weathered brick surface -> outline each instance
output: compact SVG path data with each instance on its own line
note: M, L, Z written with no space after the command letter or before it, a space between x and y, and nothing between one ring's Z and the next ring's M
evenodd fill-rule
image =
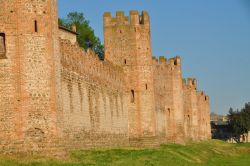
M131 100L128 104L129 126L129 133L130 137L142 137L147 136L151 137L156 135L155 112L154 86L153 81L153 72L151 51L150 34L149 18L148 13L144 11L141 16L137 11L130 11L130 17L124 16L124 12L117 12L116 17L112 17L110 13L104 13L104 33L105 55L108 60L115 64L122 66L125 72L126 92L131 94Z
M117 12L116 17L112 17L110 13L104 13L105 60L101 62L91 50L85 51L75 42L76 36L58 29L57 0L0 0L1 7L0 14L0 152L6 153L49 154L61 155L72 149L117 146L156 146L162 143L173 142L180 143L190 140L204 140L210 138L209 107L209 97L203 93L197 92L195 79L188 79L187 83L182 80L181 62L179 56L167 60L162 57L158 60L152 60L150 33L150 24L149 15L144 11L141 15L136 11L131 11L129 17L125 16L123 12Z
M107 61L101 62L94 53L90 51L86 52L77 46L72 44L66 40L61 40L61 56L62 72L61 70L62 77L63 115L63 136L71 142L76 141L76 146L90 147L112 145L128 145L128 125L127 96L124 92L125 88L124 79L124 74L122 68L114 65Z
M210 118L209 114L210 114L209 102L209 98L208 96L203 93L205 92L200 91L197 93L198 103L198 118L199 132L198 137L200 140L204 140L212 138L211 137L211 133Z
M164 111L167 118L166 122L166 130L167 128L166 135L168 142L176 142L180 143L184 141L184 109L183 111L184 103L183 96L184 92L182 86L182 82L181 65L179 57L172 58L168 60L161 56L159 60L154 60L154 83L155 87L156 105L156 110L159 111L159 110Z
M195 79L189 78L186 81L184 78L183 82L184 96L184 125L185 135L187 139L195 141L196 140L198 140L198 116L197 93L197 82Z
M57 20L56 1L34 1L26 0L20 1L16 0L6 1L1 0L0 24L0 32L5 33L6 41L6 58L0 60L0 89L1 95L0 102L1 122L0 127L2 131L0 135L1 140L1 145L5 147L3 150L14 147L15 141L23 141L24 145L29 144L31 149L35 150L54 147L48 144L58 137L56 118L57 104L56 79L60 79L60 75L56 74L57 68L57 62L60 62L58 49L56 48L58 39L58 29ZM41 141L48 147L42 146L38 146ZM37 30L35 27L35 22L37 22Z
M158 137L165 137L165 142L174 142L181 143L185 141L194 141L210 139L211 137L209 102L209 97L197 91L197 80L189 78L186 80L182 79L181 70L181 66L179 57L173 58L168 60L163 57L158 58L160 59L154 59L154 83L155 93L157 120L156 118L157 129L157 133Z

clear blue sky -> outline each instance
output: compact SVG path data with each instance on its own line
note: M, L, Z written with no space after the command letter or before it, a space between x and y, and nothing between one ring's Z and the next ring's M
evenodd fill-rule
M103 41L103 27L102 16L104 11L111 11L114 16L116 10L124 10L127 16L130 10L146 10L150 13L151 21L152 41L153 55L158 56L164 55L168 58L178 54L182 57L183 73L184 77L194 77L198 79L198 84L199 88L205 91L211 98L211 112L226 114L230 107L237 108L241 108L243 104L250 101L250 0L155 0L63 0L58 0L59 6L59 17L65 18L67 13L71 11L83 12L93 28L97 36Z

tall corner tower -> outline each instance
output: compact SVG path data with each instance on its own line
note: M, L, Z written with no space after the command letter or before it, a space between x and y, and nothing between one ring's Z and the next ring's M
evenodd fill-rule
M105 55L105 59L115 64L123 67L125 72L126 77L127 93L129 97L128 105L129 115L129 132L130 138L137 137L150 137L155 136L156 127L155 120L155 106L153 82L153 75L152 58L150 32L150 19L148 14L145 10L140 14L136 11L130 11L130 16L124 16L124 12L117 12L116 17L112 17L110 13L104 13L104 35Z
M60 73L58 35L57 0L0 0L1 7L0 14L0 44L5 48L0 59L0 117L5 116L5 121L0 121L0 140L9 139L9 141L22 140L29 142L49 142L57 136L56 113L59 108L58 100L59 92ZM6 125L9 131L5 130Z

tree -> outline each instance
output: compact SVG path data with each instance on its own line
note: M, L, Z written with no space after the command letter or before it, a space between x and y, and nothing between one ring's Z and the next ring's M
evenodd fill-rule
M246 131L250 131L250 102L248 103L246 103L244 108L242 110L242 114L244 129L245 127Z
M250 102L248 103L246 103L244 108L240 111L238 110L234 111L231 107L229 110L229 114L228 115L229 119L229 123L231 127L234 134L236 135L240 135L248 132L249 130L250 132Z
M59 25L70 29L73 26L71 25L75 25L78 33L77 39L79 46L85 49L85 50L89 48L93 50L98 56L102 61L104 58L104 47L101 42L99 38L94 34L94 30L90 27L89 22L86 18L85 18L83 13L74 12L70 12L67 16L67 17L68 18L64 19L59 18Z

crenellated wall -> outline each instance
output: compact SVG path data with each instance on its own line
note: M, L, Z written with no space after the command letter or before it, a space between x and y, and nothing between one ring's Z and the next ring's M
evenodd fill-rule
M184 98L184 125L185 137L189 140L194 141L198 140L198 119L197 92L197 83L196 79L192 78L187 78L189 79L183 79Z
M167 120L166 129L167 127L167 140L171 142L179 142L179 143L184 141L184 123L183 98L182 75L181 68L180 57L177 56L168 60L164 57L160 57L159 60L154 59L154 81L156 109L157 112L161 110L162 112L164 109Z
M127 104L128 98L124 90L125 86L124 81L124 74L121 67L114 65L107 61L100 61L98 57L93 52L89 50L86 52L78 46L73 44L69 41L65 40L60 40L61 59L62 69L61 73L62 77L62 84L63 108L62 112L63 116L63 138L69 142L68 145L71 146L72 142L76 142L77 147L115 146L128 145L128 115Z
M189 78L185 81L182 77L181 60L179 56L167 60L166 58L152 59L150 20L148 13L144 10L140 15L138 11L130 11L130 16L125 16L123 12L117 12L115 18L109 13L104 13L104 26L105 60L101 61L90 49L86 51L79 47L76 41L76 30L69 30L62 27L58 28L57 6L57 0L36 1L32 0L0 0L1 7L0 14L0 152L7 153L17 152L35 154L63 154L68 150L86 148L124 146L154 146L167 142L181 143L191 140L192 141L211 139L209 109L209 97L202 92L197 92L197 80Z
M199 91L198 93L197 91L198 107L198 125L199 125L198 129L199 133L198 136L200 140L204 140L211 139L211 135L210 116L209 99L209 98L203 91Z
M180 143L184 141L193 141L209 139L211 136L210 124L209 105L209 97L205 96L197 91L197 83L196 79L191 78L183 79L181 73L181 66L179 57L171 58L168 60L164 57L160 55L159 59L153 58L154 72L154 82L156 109L156 118L157 134L161 140L165 140L167 142L175 142Z

